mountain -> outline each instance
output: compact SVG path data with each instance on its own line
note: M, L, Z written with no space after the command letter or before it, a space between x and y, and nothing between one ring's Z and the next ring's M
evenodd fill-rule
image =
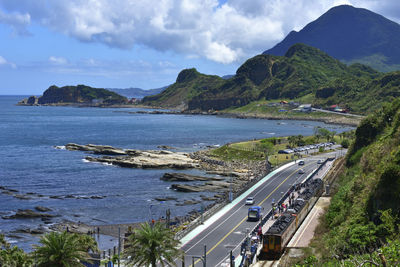
M164 87L153 89L149 89L147 90L139 88L128 88L124 89L114 88L108 88L106 89L117 93L128 98L144 98L142 97L158 94L165 90L169 86L164 86Z
M340 60L346 63L353 63L357 62L368 65L381 71L400 70L400 25L380 15L363 8L357 8L347 5L342 5L330 9L316 20L310 23L298 32L294 31L290 32L283 40L272 48L264 52L264 54L283 56L290 47L297 43L303 43L318 48L331 56Z
M214 75L207 75L199 73L195 68L190 69L186 69L180 72L177 78L175 83L170 86L162 92L156 95L144 97L142 101L143 104L168 108L186 109L188 103L191 99L204 91L211 89L218 88L224 81L224 79L218 76Z
M54 85L44 91L43 95L38 98L33 96L27 99L22 100L19 104L24 105L31 105L35 104L42 105L49 105L47 104L56 105L74 104L95 105L102 105L125 104L128 102L127 98L120 95L114 92L105 89L99 88L94 88L84 85L70 86L58 87Z
M369 67L359 64L347 66L318 49L302 44L296 44L288 49L284 56L258 55L248 60L238 68L235 76L225 80L217 76L201 74L194 69L183 70L179 75L176 82L160 94L144 98L142 104L164 107L206 111L211 110L222 110L228 108L244 106L254 101L266 99L295 99L306 97L320 106L326 106L332 101L336 104L342 104L346 107L352 108L352 98L340 98L347 87L346 95L355 94L360 95L359 100L366 93L365 86L374 79L383 75ZM342 86L343 82L347 86Z

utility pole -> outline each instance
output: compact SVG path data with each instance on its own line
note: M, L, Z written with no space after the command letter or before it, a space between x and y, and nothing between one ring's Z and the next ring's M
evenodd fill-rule
M232 202L233 198L232 187L233 180L231 179L233 179L231 176L230 181L229 192L228 199L229 197L229 202Z
M121 239L120 232L121 234L120 228L119 226L118 231L118 267L120 267L120 260L121 244Z
M206 247L206 245L204 245L204 254L203 259L204 259L203 263L204 267L206 267L206 257L207 253L205 252L207 252Z

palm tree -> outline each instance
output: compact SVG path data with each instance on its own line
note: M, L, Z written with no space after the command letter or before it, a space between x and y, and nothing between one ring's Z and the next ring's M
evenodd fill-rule
M41 246L36 246L35 249L34 254L36 262L39 267L50 267L55 266L64 267L68 267L85 266L79 262L84 261L90 262L89 258L91 258L87 252L88 248L80 238L77 234L70 234L65 231L61 233L56 232L52 232L42 237L39 242L43 245Z
M168 266L175 265L174 260L181 255L181 251L176 247L179 245L179 241L174 238L174 234L161 223L157 221L153 226L148 223L141 224L140 228L135 230L133 234L128 237L127 246L123 256L128 257L128 264L140 266L150 266L155 267L158 262L162 266Z
M99 252L98 245L96 241L92 236L86 235L72 234L75 235L78 240L79 244L83 251L90 252Z

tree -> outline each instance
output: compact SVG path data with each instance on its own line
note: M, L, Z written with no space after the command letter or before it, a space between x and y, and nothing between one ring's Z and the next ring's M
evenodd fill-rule
M175 265L174 260L181 255L181 251L176 247L179 245L179 241L174 238L174 234L161 223L157 221L153 226L148 223L142 224L139 229L135 229L134 233L128 237L127 246L123 256L128 257L128 263L132 266L150 266L155 267L158 262L162 266L166 266Z
M348 139L343 139L341 143L341 146L344 148L348 148L350 144L350 143Z
M297 139L296 136L290 136L287 138L289 145L289 147L294 147L296 143Z
M80 261L85 261L90 262L90 257L87 252L88 246L86 242L86 238L80 238L80 236L76 234L70 234L65 231L61 233L56 232L52 232L43 236L39 241L43 246L36 246L35 249L34 254L37 266L42 267L53 267L51 266L67 267L84 266Z
M84 235L72 234L77 236L75 237L77 238L81 248L85 251L88 252L90 251L95 252L99 252L99 251L96 240L92 237L88 235Z
M297 135L296 138L296 145L299 146L304 146L305 144L305 142L303 138L305 138L301 135Z
M3 235L0 235L0 266L6 266L25 267L32 266L33 261L32 260L23 250L15 246L11 247L11 246L5 239Z

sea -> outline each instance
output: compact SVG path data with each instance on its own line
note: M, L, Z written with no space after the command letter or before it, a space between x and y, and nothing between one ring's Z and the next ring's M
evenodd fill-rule
M59 216L52 219L52 223L68 220L85 223L91 225L141 222L164 216L167 209L171 210L171 217L184 215L193 210L201 210L201 204L180 206L186 200L200 200L202 195L211 195L215 193L182 193L170 189L172 182L163 181L159 178L166 172L183 172L200 175L207 175L199 170L131 169L86 162L84 159L87 154L81 151L70 151L55 148L70 143L107 145L124 148L152 150L164 145L172 147L177 151L190 152L211 147L217 147L227 143L255 139L294 135L312 135L315 127L323 127L339 133L353 128L347 126L331 125L320 122L230 118L206 115L138 114L139 109L131 108L110 108L35 106L16 106L15 104L26 96L0 96L0 186L11 189L11 193L0 190L0 233L5 234L10 242L28 251L32 249L31 245L36 243L39 238L16 230L49 226L40 219L5 219L20 209L33 209L37 206L52 208L51 213ZM157 197L161 198L172 197L178 200L156 201ZM26 199L17 198L16 195L24 195Z

